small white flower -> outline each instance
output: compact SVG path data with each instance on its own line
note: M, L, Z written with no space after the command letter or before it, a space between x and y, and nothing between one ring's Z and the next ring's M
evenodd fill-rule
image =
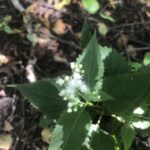
M69 76L65 76L65 80L67 81L71 78Z
M79 68L75 68L75 72L80 72L80 69Z
M75 112L77 112L78 108L77 110L77 107L74 107L73 110Z
M84 66L82 64L79 64L79 69L80 69Z
M134 122L132 123L135 128L144 129L148 129L150 126L150 122L148 121L136 121L138 122Z
M74 97L75 93L75 88L70 86L69 85L66 89L66 94L69 98L70 96Z
M81 102L79 105L81 107L85 106L83 105L85 104Z
M68 113L71 113L72 111L71 107L70 109L69 107L67 110Z
M76 97L74 100L76 102L80 102L79 98Z
M83 70L81 70L82 75L85 71Z
M59 94L59 96L63 96L61 97L65 96L65 92L66 94L65 90L61 90Z
M85 93L89 91L88 90L87 86L83 83L79 88L81 91L81 92Z
M76 88L77 86L77 81L74 79L73 79L69 81L68 84L68 88Z
M68 97L73 100L75 99L75 92L73 96L73 94Z
M73 63L70 63L71 68L74 69L75 67L75 63L71 62Z
M65 82L63 79L59 78L58 78L56 82L58 85L62 86Z
M90 127L88 135L89 134L90 135L94 132L96 132L99 126L98 124L92 124Z
M72 107L74 104L71 102L69 102L68 105L68 107Z
M135 114L139 114L140 115L144 114L144 110L140 107L136 108L133 112Z
M95 95L96 93L96 91L91 92Z
M98 94L97 98L100 99L100 96Z
M69 99L66 97L64 97L63 100L65 100L65 101Z
M82 75L81 77L80 73L76 73L76 71L73 75L73 78L77 80L78 80L82 79Z

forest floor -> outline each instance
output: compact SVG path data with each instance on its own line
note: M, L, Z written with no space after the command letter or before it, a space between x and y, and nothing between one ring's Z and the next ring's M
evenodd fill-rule
M99 0L101 7L99 13L94 15L90 15L84 10L80 0L72 0L72 2L65 5L65 0L61 1L57 0L0 0L0 149L5 150L47 150L48 143L46 130L39 126L39 122L41 114L34 109L19 92L11 88L7 88L3 85L12 84L22 84L38 80L49 77L56 77L70 71L69 63L75 61L76 58L82 51L80 43L81 30L85 18L87 18L90 28L93 33L96 30L98 40L101 45L105 45L113 48L119 51L128 60L139 62L143 61L144 54L150 50L150 0ZM133 149L138 150L150 150L150 136L143 134L139 134L136 138L133 144Z

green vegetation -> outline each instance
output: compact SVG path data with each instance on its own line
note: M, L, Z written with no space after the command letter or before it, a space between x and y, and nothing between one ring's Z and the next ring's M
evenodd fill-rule
M52 120L55 125L52 134L52 138L49 146L49 150L94 150L121 150L122 146L125 150L129 150L131 146L136 134L142 130L147 132L150 125L149 109L150 101L149 103L150 95L150 66L147 60L148 54L145 59L144 64L134 67L134 65L125 60L118 52L110 48L101 46L97 41L96 34L92 35L89 31L87 22L85 21L82 31L81 44L84 52L76 59L76 62L71 63L72 75L53 79L46 79L33 83L21 85L15 85L15 88L21 91L30 101L35 107L45 115L47 120ZM87 10L91 13L98 11L97 10ZM85 9L87 4L83 1ZM48 125L46 120L45 127Z

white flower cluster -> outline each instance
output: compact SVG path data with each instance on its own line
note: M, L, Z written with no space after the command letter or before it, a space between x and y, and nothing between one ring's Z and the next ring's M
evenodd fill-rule
M73 74L70 76L66 76L63 80L62 78L58 78L56 82L57 84L63 87L63 90L60 91L59 95L63 97L64 100L68 100L69 101L68 104L68 112L77 111L78 107L82 107L84 104L84 103L80 101L78 93L80 91L82 93L87 93L89 90L86 84L84 83L82 74L85 72L82 70L82 66L80 63L80 65L73 63L71 63L71 67L73 71Z

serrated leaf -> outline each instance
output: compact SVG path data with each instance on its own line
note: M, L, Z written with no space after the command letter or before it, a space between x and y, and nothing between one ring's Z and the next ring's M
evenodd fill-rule
M114 113L124 113L129 111L132 107L145 101L144 98L145 92L149 86L150 84L150 80L149 76L150 74L134 73L130 74L126 74L118 75L107 77L104 80L103 86L103 90L113 97L116 100L105 102L106 107L111 111Z
M82 29L81 34L81 47L84 48L86 47L90 40L92 36L91 32L90 32L88 24L87 19L85 19Z
M81 147L87 135L87 132L86 127L90 122L90 118L88 114L83 110L79 110L81 111L75 112L70 113L64 112L58 121L58 123L52 134L52 139L49 148L49 150L71 150L71 149L75 150L79 150Z
M14 87L22 92L24 96L28 98L31 103L40 111L45 114L49 117L54 119L58 117L62 111L66 108L66 102L62 100L62 98L58 95L59 93L58 89L55 86L51 79L46 79L44 80L38 81L34 83L26 84L22 85L18 85L14 86Z
M87 46L84 50L82 54L82 56L81 54L77 60L77 64L78 63L83 65L84 75L84 79L86 83L87 84L88 84L90 89L93 89L95 85L96 86L98 80L100 85L100 82L103 82L99 80L101 80L102 79L104 70L103 62L101 58L101 53L99 47L99 46L96 39L96 35L94 35L90 41Z
M84 7L87 12L91 14L95 14L100 8L100 5L97 0L82 0L83 7Z
M124 150L129 150L130 147L135 137L136 132L135 131L133 128L128 125L124 124L126 125L123 125L121 129L121 133L124 145Z
M131 69L127 62L117 51L113 50L106 59L104 63L105 65L105 75L107 76L116 74L120 74L127 73L131 72Z
M103 61L107 58L112 51L112 49L108 47L99 45L99 49L101 53L101 57Z
M100 129L99 128L98 132L94 132L93 134L94 134L91 140L91 146L93 149L94 150L115 150L115 142L111 135L110 135L102 130Z

